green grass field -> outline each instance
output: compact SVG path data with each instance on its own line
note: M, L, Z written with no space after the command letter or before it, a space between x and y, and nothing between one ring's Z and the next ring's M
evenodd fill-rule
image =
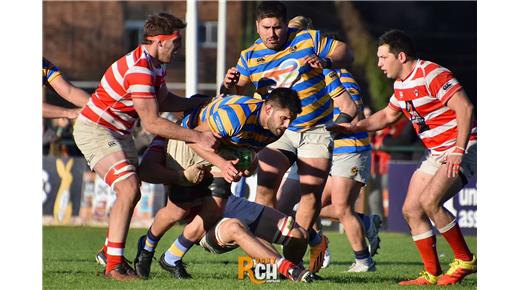
M254 285L247 280L237 280L237 256L244 254L240 249L221 255L209 254L196 245L184 259L187 265L187 269L195 279L182 281L172 279L168 273L162 270L157 262L152 263L151 279L143 281L120 282L103 279L103 268L95 262L94 256L104 242L105 229L84 227L43 227L43 289L215 289L296 289L404 289L396 283L404 278L414 278L422 269L422 264L411 239L408 235L392 233L381 233L382 247L375 257L377 273L345 273L344 271L353 261L353 256L345 236L338 233L328 233L333 261L331 266L320 271L320 275L327 280L306 284L301 284L286 280L276 283ZM145 233L146 229L132 229L129 234L125 253L128 259L133 260L136 252L135 246L139 236ZM438 249L443 269L445 272L452 257L451 251L443 239L438 237ZM156 258L158 259L180 232L182 227L176 227L165 235L158 247ZM466 277L462 284L450 287L450 289L475 289L477 285L477 274ZM468 237L470 249L476 251L476 237ZM406 289L425 288L419 287L404 287ZM308 261L307 255L304 262Z

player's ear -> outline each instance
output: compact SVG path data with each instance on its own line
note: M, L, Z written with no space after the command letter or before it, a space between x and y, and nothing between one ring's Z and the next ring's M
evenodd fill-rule
M398 60L402 63L406 63L404 62L408 61L408 55L407 57L406 53L402 52L399 52L397 56Z
M269 103L266 103L264 107L265 108L266 116L269 117L271 116L274 110L273 105Z

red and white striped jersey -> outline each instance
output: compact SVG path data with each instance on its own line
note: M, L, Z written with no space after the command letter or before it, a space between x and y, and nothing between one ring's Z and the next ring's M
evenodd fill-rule
M144 47L140 46L134 50L113 63L106 71L98 87L91 97L87 104L81 112L81 116L122 135L129 134L133 128L138 117L138 115L134 108L133 99L140 98L155 98L161 86L165 84L166 65L162 65L158 67L154 67L151 56Z
M388 106L392 109L398 111L402 110L405 115L412 123L418 135L426 147L434 154L439 154L455 146L457 135L457 123L455 111L451 110L447 105L448 100L458 91L462 88L461 84L456 80L451 71L439 65L429 61L417 60L415 67L411 74L404 81L396 80L394 83L394 93L390 99ZM476 142L477 136L476 124L472 124L470 139L470 143Z

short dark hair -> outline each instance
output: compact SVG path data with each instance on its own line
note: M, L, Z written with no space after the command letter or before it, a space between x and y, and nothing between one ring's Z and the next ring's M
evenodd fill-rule
M261 20L265 18L280 18L285 23L287 23L287 12L286 8L284 4L278 1L262 1L258 6L256 10L256 20Z
M283 109L288 108L293 115L297 115L302 112L302 108L301 101L296 91L292 89L288 88L276 88L271 92L267 98L266 103L271 104L276 107Z
M414 58L416 57L416 51L414 43L410 37L404 32L396 29L393 29L386 32L378 38L378 47L387 44L389 47L389 51L393 54L397 56L400 52L404 52L408 56Z
M165 12L154 14L148 16L144 24L143 44L148 44L152 43L147 37L160 35L171 34L176 31L182 29L186 28L186 24L181 20L173 15Z

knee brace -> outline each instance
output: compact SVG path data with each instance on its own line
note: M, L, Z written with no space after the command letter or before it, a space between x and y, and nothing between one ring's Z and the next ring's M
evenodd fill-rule
M116 183L127 178L137 173L135 171L135 166L131 164L129 160L121 160L113 165L107 172L104 177L104 180L111 188L113 190Z
M294 220L291 216L288 216L284 218L279 220L277 226L277 231L272 242L278 244L283 244L285 247L292 237L291 232L295 225L295 221Z
M224 198L228 198L231 194L231 184L227 182L224 178L218 177L213 179L212 183L209 186L209 190L211 191L211 195L217 197Z

